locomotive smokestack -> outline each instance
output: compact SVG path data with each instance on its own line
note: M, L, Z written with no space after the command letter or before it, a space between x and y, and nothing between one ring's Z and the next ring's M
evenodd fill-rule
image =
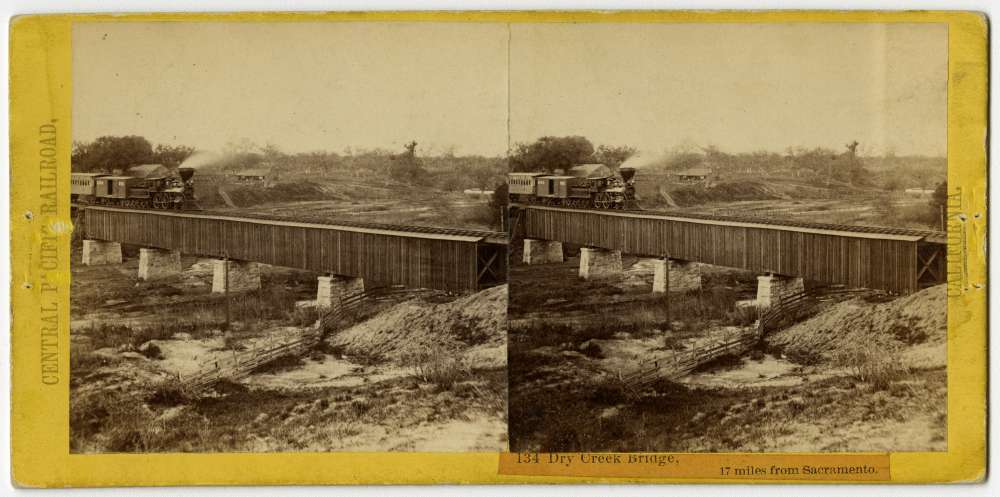
M183 181L189 180L195 173L195 169L190 167L178 167L178 173Z
M618 169L623 181L627 183L632 180L636 173L636 169L631 167L622 167Z

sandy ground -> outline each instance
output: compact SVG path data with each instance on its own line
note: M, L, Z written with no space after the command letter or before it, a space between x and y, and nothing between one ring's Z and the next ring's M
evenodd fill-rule
M327 387L353 387L369 383L377 383L385 380L405 377L414 374L410 369L394 366L364 366L326 353L317 357L306 358L302 366L274 372L263 372L251 375L240 381L250 387L268 389L301 389Z
M720 358L676 382L658 381L642 392L626 392L616 378L643 365L668 360L674 353L740 330L721 321L736 302L754 293L754 279L722 273L706 278L706 287L685 299L675 296L672 332L665 332L661 302L649 297L649 262L626 262L624 276L613 280L582 282L575 277L575 259L565 263L536 266L513 265L511 279L510 393L511 449L547 451L825 451L946 450L945 312L943 287L886 302L857 299L832 304L811 318L772 335L763 346L739 358ZM888 354L891 349L904 368L878 384L859 378L857 369L836 360L867 361L863 353ZM856 344L865 344L877 339L889 345L852 352ZM721 302L723 315L712 316L710 309Z
M798 385L810 381L810 377L802 372L801 367L791 362L769 354L764 354L760 360L753 360L746 356L739 358L739 365L730 369L723 369L696 372L681 379L680 383L699 387L730 388L765 387L777 387Z
M379 312L354 326L353 337L335 351L329 343L301 358L284 360L231 384L222 384L192 397L178 394L171 386L178 376L188 375L233 352L231 348L252 349L301 333L304 328L289 323L296 313L294 303L315 295L315 275L264 267L264 288L258 296L234 296L232 331L227 335L218 328L224 310L210 293L211 262L185 257L183 274L150 282L137 282L134 258L122 265L85 267L74 263L71 320L71 431L73 452L355 451L416 450L443 451L497 451L506 448L506 345L501 316L506 298L505 286L460 298L436 296L434 302L405 302L389 307L388 319ZM417 341L428 350L447 351L447 357L462 357L461 368L437 368L429 375L428 366L395 361L391 352L381 356L361 353L366 346L390 352ZM255 318L246 320L239 309L252 310ZM154 346L159 354L143 354ZM424 322L429 327L406 326Z

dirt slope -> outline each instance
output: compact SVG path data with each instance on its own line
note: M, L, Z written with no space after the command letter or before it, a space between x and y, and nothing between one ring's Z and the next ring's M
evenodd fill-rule
M877 304L855 299L834 304L810 319L775 333L766 339L769 345L795 355L812 355L816 362L827 361L840 350L866 343L878 343L899 349L907 366L929 368L945 366L947 361L946 346L947 338L946 285L938 285L890 302Z
M478 292L450 302L438 304L415 300L400 303L369 320L337 333L328 342L348 355L365 356L397 362L406 362L415 355L442 355L462 353L474 368L491 368L504 366L506 360L505 321L507 286L503 285Z

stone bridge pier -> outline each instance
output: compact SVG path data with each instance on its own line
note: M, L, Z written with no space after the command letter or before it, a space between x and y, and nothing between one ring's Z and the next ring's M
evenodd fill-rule
M260 265L255 262L244 261L229 259L215 259L213 263L213 272L212 293L225 293L228 287L228 292L238 292L252 290L261 288L261 276Z
M122 256L121 243L90 239L84 239L82 249L82 265L89 265L122 264L123 260Z
M522 262L529 265L553 263L560 263L564 261L562 242L536 239L524 239L523 244L523 249Z
M317 308L330 308L337 304L344 298L352 294L359 293L364 291L364 280L360 278L336 275L318 276L317 296L315 304Z
M161 278L180 273L182 269L181 260L181 254L179 251L149 248L140 248L139 256L138 279L145 281Z
M759 307L764 308L779 304L783 300L793 295L804 291L804 282L803 278L790 277L771 274L758 276L757 294L755 303Z
M606 278L623 274L623 269L621 257L622 251L583 247L580 252L579 272L578 274L581 279L588 280Z
M679 292L700 289L702 285L702 276L697 264L686 261L664 258L653 260L654 266L654 276L652 289L653 293Z

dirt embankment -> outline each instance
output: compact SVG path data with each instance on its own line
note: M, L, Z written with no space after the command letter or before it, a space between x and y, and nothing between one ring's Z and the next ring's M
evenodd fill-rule
M490 369L502 367L506 364L506 316L507 286L503 285L485 290L447 303L435 303L419 300L413 300L401 303L365 322L339 332L329 339L329 343L349 356L360 356L406 364L425 357L443 357L460 354L473 369Z
M887 303L873 304L859 298L837 303L822 311L814 317L771 335L766 340L768 345L782 351L797 363L842 363L845 357L861 349L876 348L875 352L889 356L897 354L904 365L911 368L943 368L947 361L947 320L946 285L939 285Z

